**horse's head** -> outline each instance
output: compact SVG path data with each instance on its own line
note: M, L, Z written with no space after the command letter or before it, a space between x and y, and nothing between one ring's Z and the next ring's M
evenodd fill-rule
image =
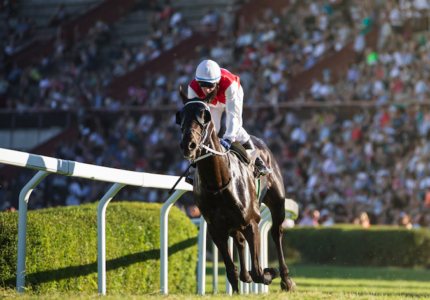
M176 124L181 127L182 135L182 139L180 143L180 147L184 157L187 159L195 159L200 145L203 144L208 137L210 124L212 119L208 103L212 102L216 94L215 91L207 95L204 99L198 98L189 99L180 87L180 95L184 105L182 109L176 113Z

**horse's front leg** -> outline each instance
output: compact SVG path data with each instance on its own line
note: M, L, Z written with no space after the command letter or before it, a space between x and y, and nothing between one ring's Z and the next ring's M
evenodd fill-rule
M272 268L267 268L263 271L259 260L260 252L260 235L258 225L253 219L248 226L244 229L243 233L249 245L251 254L251 258L252 270L249 272L252 278L255 283L262 283L268 286L273 280L279 276L279 270Z
M241 268L239 277L242 282L251 283L252 279L248 272L247 268L246 267L246 263L244 257L244 253L246 245L246 240L244 236L240 231L236 231L236 232L230 235L233 237L234 242L238 249L239 257L240 264Z
M227 232L223 232L218 229L214 226L208 223L208 231L213 241L219 250L223 258L226 269L226 274L234 292L239 293L238 286L238 280L239 276L237 267L234 264L231 257L230 250L228 246L228 240L229 236Z

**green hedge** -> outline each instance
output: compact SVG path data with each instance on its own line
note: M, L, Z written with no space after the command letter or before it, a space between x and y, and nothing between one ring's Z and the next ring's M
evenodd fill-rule
M328 228L319 227L321 228L300 227L288 230L284 230L284 250L288 257L298 259L303 262L318 264L329 264L355 266L392 266L407 267L422 266L430 263L430 232L428 229L410 230L403 228L373 226L369 229L365 229L358 227L345 225Z
M97 212L95 204L72 207L33 211L28 214L26 276L26 287L37 293L77 291L88 293L97 293ZM107 210L106 223L107 293L146 293L160 290L160 204L153 204L130 202L110 203ZM178 208L172 207L169 217L169 292L196 292L197 237L197 228ZM3 288L16 287L16 270L18 213L0 213L0 284Z

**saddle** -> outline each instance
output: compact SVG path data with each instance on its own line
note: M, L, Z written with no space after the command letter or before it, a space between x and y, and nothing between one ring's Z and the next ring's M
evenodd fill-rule
M245 165L249 165L252 161L251 160L251 158L245 148L238 142L233 142L231 145L230 151L236 155L241 162L247 164Z

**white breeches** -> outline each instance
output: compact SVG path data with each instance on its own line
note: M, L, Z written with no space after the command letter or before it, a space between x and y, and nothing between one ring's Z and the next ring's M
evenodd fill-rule
M227 109L227 114L230 111L234 111L235 115L240 117L238 118L231 118L227 117L226 132L224 137L232 141L236 141L242 144L246 143L250 138L249 134L245 130L242 126L243 124L242 118L243 100L243 96L244 94L241 86L238 92L239 99L230 102L227 106L218 102L216 106L209 105L213 122L218 133L219 133L221 126L220 122L221 122L222 113Z

